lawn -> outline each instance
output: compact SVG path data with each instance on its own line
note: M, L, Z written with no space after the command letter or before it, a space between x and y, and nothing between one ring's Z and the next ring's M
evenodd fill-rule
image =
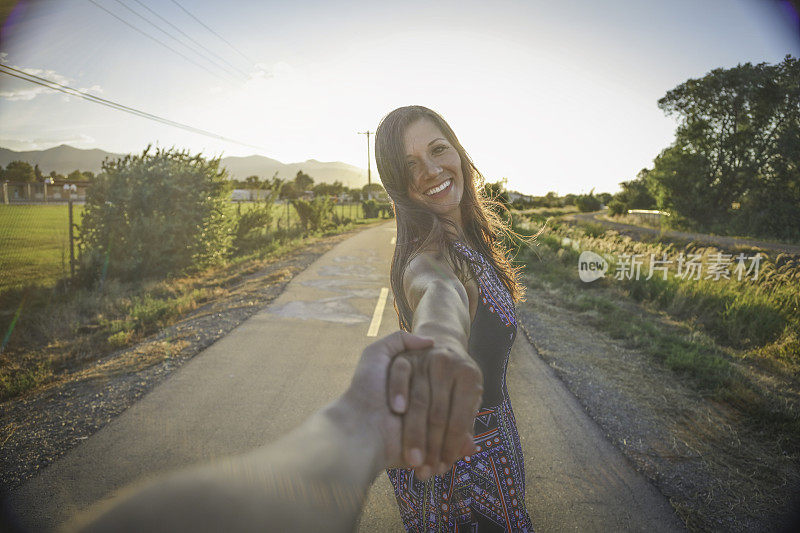
M52 285L59 279L69 275L69 254L68 209L66 205L0 205L0 279L0 294L9 289L32 284L39 285ZM364 219L361 204L357 205L336 205L333 212L341 218ZM274 224L280 224L281 228L285 228L287 213L286 204L275 204ZM251 202L243 202L239 204L229 204L229 215L235 217L238 211L245 212L258 204ZM299 224L299 218L293 207L288 206L288 223L293 227ZM75 204L74 209L75 224L79 224L84 206Z
M69 274L69 250L68 209L67 205L0 205L0 284L0 293L10 288L31 284L52 284L58 279ZM84 208L80 205L74 205L75 224L79 223Z

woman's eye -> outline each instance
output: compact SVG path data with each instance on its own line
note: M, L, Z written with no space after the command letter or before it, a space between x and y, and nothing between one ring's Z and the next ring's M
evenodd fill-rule
M435 154L439 154L446 150L447 148L446 146L442 145L436 145L438 146L434 147L433 152Z

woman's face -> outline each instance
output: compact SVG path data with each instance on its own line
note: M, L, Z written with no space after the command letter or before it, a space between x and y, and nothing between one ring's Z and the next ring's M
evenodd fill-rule
M409 196L415 202L426 207L437 214L446 217L461 227L460 202L463 194L464 182L460 157L456 149L447 140L445 136L431 120L422 118L409 125L404 134L404 143L406 158L405 162L412 178L409 188Z

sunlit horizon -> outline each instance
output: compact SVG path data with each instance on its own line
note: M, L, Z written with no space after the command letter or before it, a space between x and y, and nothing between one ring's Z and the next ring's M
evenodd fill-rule
M261 155L284 162L340 161L366 169L366 138L357 132L373 131L382 117L396 107L418 103L434 109L447 120L487 181L506 179L508 188L527 194L617 192L621 181L631 179L673 141L675 122L658 110L657 99L686 79L745 62L779 62L786 54L799 55L800 43L779 3L748 1L672 2L667 5L617 1L600 6L584 1L561 2L436 3L407 2L397 6L359 2L313 2L290 6L279 3L240 4L224 8L206 0L181 3L233 45L228 45L168 3L141 1L226 61L224 70L213 67L216 57L181 46L110 0L96 0L101 6L182 51L193 63L140 34L86 0L60 2L18 3L3 27L2 64L38 71L38 75L159 116L263 148L259 150L206 137L113 110L0 75L0 146L16 150L36 150L64 144L119 153L140 152L146 145L175 146L210 155L238 156ZM134 1L128 6L159 22ZM378 177L373 157L371 164L373 181Z

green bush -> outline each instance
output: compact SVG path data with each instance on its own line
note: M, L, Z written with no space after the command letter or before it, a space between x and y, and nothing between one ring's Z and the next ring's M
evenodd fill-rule
M372 199L361 202L363 209L365 218L391 217L394 215L390 204L386 202L381 202L377 200Z
M269 229L272 224L273 218L273 204L271 203L260 204L243 213L239 214L236 219L233 234L233 240L231 248L231 253L245 253L256 249L271 242L273 236Z
M608 204L609 212L610 215L623 215L627 214L628 209L626 204L618 198L613 197Z
M233 234L223 208L228 200L229 184L219 159L205 160L200 154L192 156L186 151L157 148L154 153L149 145L141 154L103 162L103 171L88 190L79 236L82 255L80 276L86 283L107 277L123 279L159 278L169 274L192 270L221 260L227 254Z
M333 212L333 201L328 197L317 197L310 201L301 199L293 200L292 203L300 219L300 223L305 231L315 231L324 229L333 224L331 220Z
M588 195L580 195L575 198L575 204L581 212L589 212L598 210L601 206L601 201L591 193Z

